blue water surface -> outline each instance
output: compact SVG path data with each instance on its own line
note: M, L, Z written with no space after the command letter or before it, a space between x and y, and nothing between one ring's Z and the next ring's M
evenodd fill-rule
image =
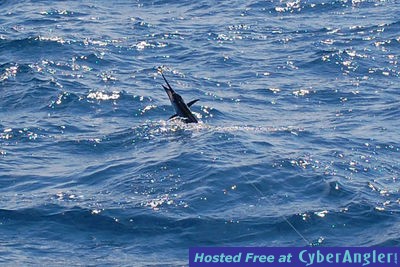
M54 1L2 0L0 4L0 266L188 266L188 247L202 246L400 246L400 137L399 67L400 45L400 2L388 0L321 0L173 1L169 0L135 1ZM186 125L177 121L166 121L174 112L162 87L163 80L157 70L161 66L171 84L186 100L201 99L191 108L202 123Z

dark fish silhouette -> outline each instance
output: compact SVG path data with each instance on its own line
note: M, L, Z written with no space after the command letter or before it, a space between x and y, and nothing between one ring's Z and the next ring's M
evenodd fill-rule
M175 110L176 114L175 114L168 119L171 119L177 117L181 118L185 123L198 123L198 121L191 111L190 111L189 107L199 100L200 99L196 99L186 104L183 99L179 94L174 91L166 79L162 72L161 73L161 74L167 86L163 85L162 85L166 92L169 98L171 103Z

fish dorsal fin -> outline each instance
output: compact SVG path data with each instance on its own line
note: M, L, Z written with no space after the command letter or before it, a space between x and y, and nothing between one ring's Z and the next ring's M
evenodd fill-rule
M194 99L196 100L193 100L188 103L187 104L188 107L190 107L195 103L200 100L198 99Z

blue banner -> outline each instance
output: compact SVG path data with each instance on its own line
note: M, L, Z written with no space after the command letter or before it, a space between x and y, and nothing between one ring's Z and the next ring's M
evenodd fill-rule
M399 256L400 248L394 247L298 247L291 248L287 247L197 247L189 249L189 267L233 266L254 267L268 266L289 267L355 267L376 266L385 267L400 266L399 261Z

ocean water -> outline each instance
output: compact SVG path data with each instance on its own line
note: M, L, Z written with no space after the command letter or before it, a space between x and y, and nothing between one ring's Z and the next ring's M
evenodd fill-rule
M322 0L174 1L168 0L138 1L54 1L2 0L0 4L0 266L188 266L188 247L202 246L400 246L400 137L399 67L400 45L400 2L388 0ZM200 99L191 109L202 123L188 125L167 120L174 112L162 87L163 81L158 71L161 66L171 85L185 100Z

